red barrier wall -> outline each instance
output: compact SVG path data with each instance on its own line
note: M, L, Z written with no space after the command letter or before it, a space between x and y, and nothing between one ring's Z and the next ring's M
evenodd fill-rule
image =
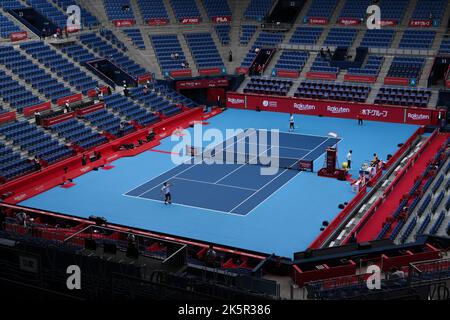
M438 121L438 111L433 109L380 105L361 103L308 99L304 99L289 97L280 97L251 94L227 93L227 107L234 108L255 110L258 108L262 111L268 111L309 115L317 115L341 118L357 119L358 116L365 120L423 125L436 124Z
M311 79L315 79L332 80L336 80L337 78L337 74L333 73L319 72L307 72L306 77L306 78Z
M197 17L193 18L183 18L178 21L182 24L199 24L201 22L201 18Z
M10 38L11 42L14 42L27 39L28 37L28 33L25 31L22 31L18 32L14 32L10 33Z
M276 73L278 77L294 78L298 78L300 74L298 71L286 70L277 70Z
M26 116L30 116L39 111L43 111L51 109L51 102L46 102L38 105L26 107L23 110L23 114Z
M168 19L160 18L152 18L154 19L149 19L147 20L147 24L151 26L156 26L165 25L169 24L169 20Z
M360 20L362 19L354 18L339 18L338 20L338 24L344 26L349 26L360 25L362 21Z
M391 85L403 85L408 86L409 84L409 80L408 78L390 77L386 77L384 80L384 84Z
M80 93L61 98L57 100L57 105L60 106L65 105L66 103L70 103L68 104L75 102L80 101L83 99L83 95Z
M308 24L311 25L327 25L328 23L328 19L323 17L310 17L308 20Z
M215 16L211 18L212 22L215 23L228 23L232 21L232 17L230 16Z
M75 117L77 113L73 112L69 112L64 114L51 118L41 120L44 127L48 127L71 119Z
M432 27L433 23L433 21L431 20L426 20L412 19L414 20L410 20L409 25L411 27Z
M371 83L375 83L376 81L376 77L374 76L372 76L358 75L347 74L343 76L345 81L360 82Z
M200 69L199 72L200 75L217 75L222 73L222 70L219 68L209 68L205 69Z
M114 25L117 27L127 27L135 25L136 21L132 19L126 19L122 20L113 20Z
M85 108L79 109L76 110L77 115L82 116L99 110L104 108L105 104L103 103L98 103L91 106Z
M191 77L192 75L192 70L190 69L184 69L182 70L175 70L170 72L170 76L173 77Z
M10 111L12 112L8 112L0 114L0 123L11 121L16 119L16 112L14 111Z

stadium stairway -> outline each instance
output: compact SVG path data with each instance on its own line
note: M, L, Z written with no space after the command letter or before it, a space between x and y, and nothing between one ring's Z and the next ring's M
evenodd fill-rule
M105 26L107 25L112 27L113 26L112 22L108 19L104 6L103 1L99 0L100 1L82 0L78 0L83 7L97 17L101 24Z
M410 21L418 0L410 0L409 3L409 4L403 16L403 18L399 25L402 27L408 27ZM398 46L398 43L397 44Z
M197 67L194 59L188 45L185 37L183 33L179 33L177 34L178 40L185 55L186 59L186 60L189 64L190 69L192 70L192 74L193 76L197 76L199 75Z
M346 1L338 1L338 3L334 11L329 20L329 21L328 25L331 26L337 25L337 23L339 16L341 12L341 11L345 5Z
M397 243L406 243L415 241L416 235L429 234L434 225L443 211L447 213L441 225L435 230L434 234L446 236L446 228L450 219L446 206L450 195L449 190L446 190L446 184L450 178L450 172L445 172L450 165L450 158L448 158L434 178L432 183L424 193L420 201L419 201L401 230L394 241ZM445 195L439 206L432 212L432 206L441 194ZM413 219L418 219L415 228L408 230L408 226ZM427 197L431 196L431 200L429 202Z
M422 154L409 170L409 172L399 181L397 185L392 191L388 197L388 200L383 202L378 208L373 215L362 228L357 235L358 242L366 242L375 239L381 229L382 224L397 208L404 194L407 194L413 186L416 180L423 172L429 163L434 157L443 144L447 140L447 136L440 134L435 137L425 149Z
M171 24L178 24L178 22L175 16L175 14L173 9L170 3L170 0L163 0L168 14L169 18Z
M201 0L195 0L197 6L201 17L203 22L209 21L209 18L205 8Z
M137 26L146 24L143 17L141 13L141 11L136 0L130 0L130 2L131 8L134 13L134 15L136 22Z

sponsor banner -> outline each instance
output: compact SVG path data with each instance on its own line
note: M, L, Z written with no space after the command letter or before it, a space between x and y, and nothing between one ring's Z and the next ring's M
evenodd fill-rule
M276 73L278 77L293 78L298 78L300 74L298 71L282 70L278 70L280 69L276 70Z
M236 70L236 74L246 74L248 72L248 68L242 67L237 67Z
M152 79L152 78L151 74L144 74L146 75L139 76L137 79L138 83L144 83Z
M433 111L424 109L424 110L416 108L415 109L411 108L407 109L405 109L405 123L412 124L424 125L428 124L433 123Z
M114 25L117 27L127 27L135 25L136 21L132 19L125 19L121 20L113 20Z
M58 99L57 101L57 105L60 106L65 105L66 103L70 103L68 104L75 102L80 101L83 99L83 95L80 93L70 96Z
M423 125L436 123L437 115L432 110L396 106L380 105L334 101L323 101L311 99L298 99L290 97L278 97L258 95L249 95L233 93L227 95L227 107L234 108L268 111L309 115L315 115L331 117L356 119L360 117L365 120Z
M10 39L12 42L24 40L28 38L28 33L25 31L21 31L19 32L14 32L10 33Z
M103 109L105 104L103 103L99 103L95 104L85 108L79 109L76 110L77 115L78 115L82 116L99 110Z
M384 80L384 84L391 85L404 85L408 86L409 84L409 80L408 78L392 77L386 77Z
M227 107L233 108L244 109L246 108L246 102L245 95L240 94L228 93L227 94Z
M199 74L202 75L215 75L223 73L221 68L207 68L205 69L199 69Z
M433 21L431 20L426 20L412 19L411 21L410 19L409 26L412 27L420 27L418 28L427 27L432 27L433 25Z
M202 20L198 17L195 17L191 18L183 18L179 20L181 24L199 24L201 21Z
M232 21L232 17L230 16L216 16L212 17L212 22L215 23L228 23Z
M170 72L170 76L173 77L191 77L192 75L192 70L190 69L184 69L182 70L174 70Z
M43 111L51 109L51 102L47 102L37 105L26 107L23 110L23 114L26 116L30 116L39 111Z
M307 72L306 77L306 78L311 79L317 79L332 80L336 80L337 76L338 75L334 73L318 72Z
M361 24L361 19L353 18L342 18L338 19L338 24L342 26L353 26Z
M328 19L324 17L310 17L307 22L308 22L309 25L327 25L328 23Z
M398 20L394 19L381 19L380 21L380 25L383 27L395 26L398 25Z
M229 81L226 79L221 78L219 79L203 79L184 81L178 81L176 84L176 88L177 90L190 89L209 88L222 87L226 87L229 85Z
M151 26L158 26L165 25L169 24L169 20L168 19L160 18L152 18L147 20L147 24Z
M0 123L1 123L14 120L16 119L16 112L14 111L10 111L12 112L8 112L0 114Z
M71 119L75 117L77 113L73 112L69 112L52 118L43 119L42 122L42 124L44 127L48 127Z
M357 75L346 74L345 76L344 74L344 81L361 82L374 83L376 82L376 78L375 76Z

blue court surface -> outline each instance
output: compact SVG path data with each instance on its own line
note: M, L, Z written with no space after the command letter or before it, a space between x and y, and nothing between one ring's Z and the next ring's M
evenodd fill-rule
M331 221L340 211L339 204L350 201L354 196L348 183L332 179L318 177L316 173L302 172L295 170L281 170L277 177L278 183L271 182L266 194L263 185L269 181L254 172L260 169L260 165L221 165L196 166L185 164L180 165L172 163L170 152L179 142L167 137L156 149L131 158L124 158L114 161L114 169L93 171L74 180L75 186L68 189L57 187L21 203L23 205L85 217L92 215L103 216L110 222L240 248L292 257L293 252L305 250L319 234L323 221ZM341 140L338 144L339 163L345 162L348 150L353 150L354 175L358 176L358 168L362 163L370 161L375 151L383 160L398 149L398 144L406 141L416 130L417 126L365 121L363 126L358 126L356 120L303 116L295 116L297 128L293 134L280 139L280 144L289 145L288 137L297 140L294 147L309 152L319 145L332 132L336 132ZM289 115L278 113L241 110L229 110L209 120L211 124L203 126L203 130L214 128L224 132L228 129L242 128L277 129L284 132L288 131ZM161 201L160 186L156 179L164 175L169 179L176 177L172 190L174 205L164 205ZM316 172L324 163L323 150L317 150L317 154L312 155ZM307 142L310 136L321 140ZM248 197L257 195L251 201L243 201ZM154 194L149 190L156 185ZM242 201L246 204L235 208ZM235 175L232 168L239 169ZM192 127L187 132L194 133ZM229 193L223 194L231 186ZM132 192L134 196L126 196Z
M299 160L315 161L325 152L328 147L336 146L340 139L335 138L296 134L282 132L278 134L277 144L272 144L271 135L266 133L266 142L259 141L259 131L247 131L255 134L238 136L219 144L216 148L219 153L220 164L191 160L166 172L126 193L127 196L157 201L161 201L161 186L164 182L169 181L174 204L222 212L231 214L246 215L262 203L275 192L286 184L300 172L297 168ZM275 149L277 157L272 158L278 162L272 166L275 170L270 174L262 174L258 156L264 152L268 155L273 155ZM243 153L237 153L239 143L241 143ZM255 136L255 144L250 143L251 135ZM251 152L253 145L256 152L252 154ZM237 164L226 164L227 160ZM254 164L246 164L253 160ZM210 154L215 154L213 148ZM272 162L266 162L268 166ZM242 154L243 159L239 159Z

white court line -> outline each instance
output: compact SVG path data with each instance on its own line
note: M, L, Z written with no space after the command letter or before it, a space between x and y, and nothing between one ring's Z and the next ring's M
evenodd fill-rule
M207 184L220 186L232 188L246 190L255 192L259 189L254 189L242 187L235 186L223 184L221 184L209 182L197 180L188 179L177 177L176 176L175 180L180 180L192 182L198 183L202 183Z
M153 180L158 178L163 175L173 170L178 167L174 167L162 173L157 176L155 176L151 179L132 189L125 193L128 193L140 187ZM175 178L179 175L187 171L188 171L198 165L204 163L202 162L195 164L194 165L186 163L182 163L190 166L186 169L167 179L168 180ZM153 190L160 185L157 185L150 189L149 189L142 193L138 195L138 197L148 192ZM245 134L244 137L238 140L237 142L245 138L246 138Z
M278 175L273 179L271 180L263 186L256 192L252 195L247 198L243 201L237 206L230 211L232 211L237 208L241 205L243 204L262 190L269 184L271 183L277 178L284 174L288 169L285 169L285 170L281 172L282 173ZM267 197L254 208L249 212L246 214L248 214L252 211L258 206L262 203L266 201L271 196L282 188L288 182L286 182L278 188L268 197ZM307 156L316 150L323 144L331 138L327 138L327 139L317 146L316 147L316 148L312 150L307 154L303 157L298 160L302 160Z
M175 206L177 206L191 208L196 209L202 211L207 211L212 212L216 214L218 213L226 215L231 215L240 217L244 218L248 215L237 214L229 212L212 209L208 208L192 206L178 203L175 202L170 205ZM144 200L149 201L160 203L165 203L163 202L165 201L148 198L132 196L124 194L122 194L123 196L132 198L140 200Z

